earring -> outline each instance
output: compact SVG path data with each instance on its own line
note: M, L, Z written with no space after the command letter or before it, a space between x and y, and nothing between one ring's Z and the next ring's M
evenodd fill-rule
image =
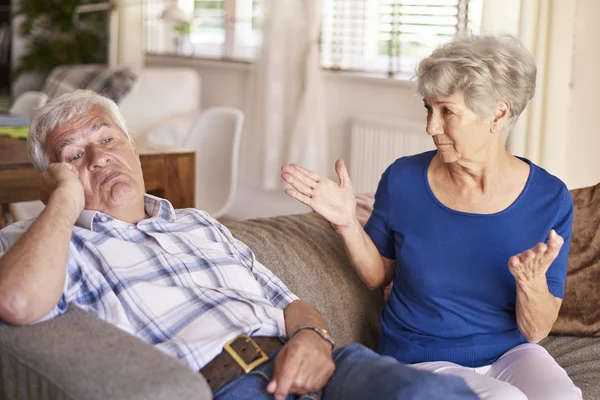
M491 133L495 133L496 129L496 128L495 124L491 123L493 124L490 124L490 131Z

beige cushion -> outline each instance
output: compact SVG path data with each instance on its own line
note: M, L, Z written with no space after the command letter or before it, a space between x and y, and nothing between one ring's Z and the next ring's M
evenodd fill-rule
M329 324L336 342L341 346L354 342L360 342L372 348L376 347L379 331L379 315L383 305L382 291L370 291L360 280L350 264L340 239L328 222L315 213L279 217L247 221L226 222L233 235L249 246L256 253L256 258L270 269L298 296L312 305L323 314Z
M600 336L600 184L594 186L571 191L575 208L572 240L569 255L569 261L564 300L560 312L559 317L552 330L553 334L581 336Z

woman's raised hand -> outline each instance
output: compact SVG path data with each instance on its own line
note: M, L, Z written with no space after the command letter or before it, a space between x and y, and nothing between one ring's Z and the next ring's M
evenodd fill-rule
M356 217L356 200L353 187L349 177L348 172L343 160L337 160L335 167L339 180L339 184L331 180L322 177L298 164L284 165L282 168L284 181L291 185L293 189L288 188L284 191L290 196L307 205L330 222L335 228L348 226Z
M560 250L564 244L564 240L553 228L549 233L547 243L539 243L534 247L514 256L509 259L508 266L511 273L515 278L518 283L526 283L541 279L546 282L546 273L551 265L559 254Z

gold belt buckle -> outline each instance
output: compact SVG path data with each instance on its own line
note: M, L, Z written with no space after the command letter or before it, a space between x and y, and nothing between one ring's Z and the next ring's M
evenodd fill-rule
M227 342L223 347L223 348L244 371L246 373L250 372L255 368L265 362L269 359L268 355L264 352L252 338L245 334L242 334ZM249 344L253 347L260 356L255 360L248 364L242 358L232 347L231 345L239 339L245 340Z

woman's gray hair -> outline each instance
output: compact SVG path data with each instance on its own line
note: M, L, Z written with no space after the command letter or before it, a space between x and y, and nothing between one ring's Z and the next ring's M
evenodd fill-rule
M128 139L130 139L125 122L115 102L99 94L89 90L76 90L76 91L64 94L59 97L52 100L34 112L32 117L27 142L29 157L35 168L41 171L45 170L49 165L49 159L44 150L44 146L47 135L59 126L66 123L75 118L85 114L97 107L104 109L109 115L113 122L121 129Z
M507 134L535 93L536 77L536 66L533 56L517 38L506 34L498 35L484 34L482 35L462 35L435 50L430 56L422 60L417 68L418 93L424 97L448 97L459 91L463 92L466 106L482 118L488 118L492 116L497 102L502 101L507 103L510 109L505 129Z

